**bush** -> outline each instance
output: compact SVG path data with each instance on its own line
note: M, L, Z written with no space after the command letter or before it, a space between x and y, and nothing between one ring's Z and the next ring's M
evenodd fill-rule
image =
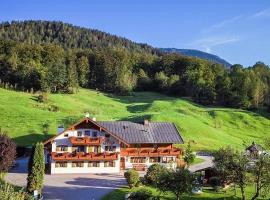
M12 185L5 183L1 183L0 186L0 199L3 200L30 200L31 198L27 193L22 190L18 191L16 191L14 187Z
M160 175L166 171L167 169L163 166L159 164L154 164L149 167L145 176L145 179L147 182L148 183L156 187L157 187L157 185Z
M43 187L43 182L45 170L44 153L44 148L43 143L37 143L34 148L33 148L31 157L30 157L28 169L27 186L27 190L29 193L33 193L34 190L38 190L40 195Z
M0 132L0 168L0 173L4 173L8 171L8 170L14 163L16 155L16 146L15 142L4 133L1 132L1 129Z
M42 92L39 96L38 94L37 101L40 103L47 103L48 101L49 94L44 92Z
M128 171L124 173L124 177L125 177L130 188L131 188L135 187L138 183L140 179L139 178L139 174L135 169L132 169L128 170Z
M152 192L150 190L143 188L139 190L138 190L135 192L131 193L131 194L128 199L131 200L151 200L153 195L152 196Z
M214 188L215 191L218 191L221 184L220 178L218 177L211 177L209 180L210 185Z

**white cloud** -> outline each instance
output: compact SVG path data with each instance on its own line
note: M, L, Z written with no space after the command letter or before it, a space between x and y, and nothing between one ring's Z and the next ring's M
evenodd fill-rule
M266 8L268 9L262 10L250 16L249 19L253 19L264 18L270 18L270 8Z
M211 36L213 37L208 37L197 40L189 44L192 48L198 48L209 53L212 51L212 48L218 46L236 42L240 40L240 38L235 36L231 37L232 36Z
M243 15L239 15L228 19L226 19L218 23L211 26L210 27L203 30L201 31L205 33L207 32L210 32L214 30L219 29L231 24L236 22L240 20L244 17Z

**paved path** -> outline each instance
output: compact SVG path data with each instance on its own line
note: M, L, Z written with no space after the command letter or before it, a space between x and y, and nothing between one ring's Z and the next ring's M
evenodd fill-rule
M213 167L214 163L213 165L213 157L209 156L197 156L195 157L200 158L204 160L204 162L196 164L190 166L189 169L192 173L193 172L203 169L211 167Z
M122 174L65 174L56 175L45 175L43 194L44 195L44 199L49 200L99 200L105 195L113 190L126 185L126 182ZM26 186L27 168L28 159L24 158L16 161L20 164L13 169L7 174L6 179L7 181L16 185L22 186Z

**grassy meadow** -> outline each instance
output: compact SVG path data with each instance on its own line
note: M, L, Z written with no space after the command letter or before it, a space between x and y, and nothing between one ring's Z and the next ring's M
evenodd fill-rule
M270 116L264 113L257 113L244 110L216 107L206 107L196 104L189 100L165 96L158 93L148 92L138 92L130 96L118 96L81 88L77 94L50 94L47 103L39 103L35 95L31 94L0 89L0 128L5 131L20 145L28 146L38 141L44 140L55 134L58 125L63 124L66 126L83 117L86 112L90 113L90 116L95 117L99 120L127 120L136 121L148 118L152 121L163 121L174 122L182 134L185 141L192 141L193 147L197 150L214 150L226 145L230 145L236 148L243 148L243 144L255 141L259 143L263 143L265 138L269 137L270 129ZM55 108L59 111L51 111Z
M217 192L216 192L210 187L206 189L204 189L202 194L186 195L184 195L180 198L183 200L241 200L241 195L240 190L238 187L236 190L236 196L234 191L233 188L229 188L226 190L221 190ZM129 189L128 187L122 187L124 188L117 189L108 194L101 199L104 200L115 200L124 199L125 195L128 193L134 192L140 189L140 188ZM152 187L148 186L143 186L143 188L145 188L151 191L154 196L159 196L161 200L176 200L175 195L169 192L165 194ZM247 186L246 191L246 198L250 200L253 195L254 191L254 187L250 186ZM259 197L258 200L265 200L269 199L269 196L265 197Z

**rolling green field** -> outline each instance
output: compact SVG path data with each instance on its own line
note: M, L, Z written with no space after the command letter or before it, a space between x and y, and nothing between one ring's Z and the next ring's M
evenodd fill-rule
M270 123L269 116L264 113L260 114L243 110L217 107L204 107L196 104L186 99L175 98L151 92L138 92L131 96L116 96L91 90L82 89L76 94L50 94L47 104L37 102L35 95L31 94L0 89L0 127L10 135L16 141L18 145L30 145L37 141L44 140L56 133L56 129L59 124L67 125L83 117L87 111L98 120L129 120L136 121L148 118L152 121L163 121L174 122L180 130L185 141L192 141L193 147L197 150L212 150L217 149L222 146L230 145L237 148L243 148L243 143L250 143L254 141L261 143L269 136L270 130ZM56 107L60 110L58 112L50 111L52 107ZM47 126L49 134L47 134L45 130Z
M236 190L236 196L235 196L233 188L229 188L226 190L222 190L218 192L213 191L210 186L210 188L206 189L204 189L202 194L187 195L183 195L180 199L187 200L241 200L241 195L240 190L238 187ZM104 200L115 200L124 199L125 195L125 194L129 193L134 192L140 189L141 188L128 189L130 188L124 187L123 188L117 189L108 194L101 199ZM147 189L151 191L154 196L159 196L161 200L174 200L176 199L174 195L173 194L169 192L165 194L152 187L148 186L143 186L144 189ZM253 187L249 185L249 186L246 187L246 197L247 199L251 199L254 194L254 187ZM258 200L265 200L269 199L269 196L265 197L259 197Z

